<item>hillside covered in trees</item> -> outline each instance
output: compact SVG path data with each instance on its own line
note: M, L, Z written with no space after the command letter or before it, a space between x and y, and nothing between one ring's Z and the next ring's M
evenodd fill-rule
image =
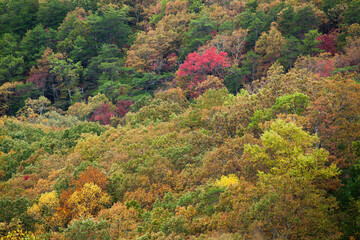
M0 0L0 239L50 239L54 240L121 239L220 239L360 239L360 0Z

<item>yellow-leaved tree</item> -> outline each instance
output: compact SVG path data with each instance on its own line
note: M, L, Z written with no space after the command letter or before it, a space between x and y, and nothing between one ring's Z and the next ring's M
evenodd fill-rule
M31 207L28 210L28 214L32 216L41 223L38 226L37 230L42 231L47 231L52 228L53 232L58 225L59 225L56 216L54 215L58 206L59 206L59 199L55 190L51 192L48 192L41 195L39 199L37 204L35 204Z
M258 197L252 205L250 212L253 219L252 227L258 228L267 235L275 239L305 239L316 235L316 239L336 239L339 233L334 223L334 211L336 207L336 200L325 192L327 185L334 185L340 172L336 165L327 163L329 154L326 150L317 148L318 138L309 134L291 122L278 119L273 121L261 137L261 145L246 145L245 150L245 158L255 163L255 169L259 169L257 187Z
M110 196L106 192L102 191L100 187L93 183L85 183L83 187L73 193L70 197L68 201L69 204L72 208L74 218L78 218L81 217L85 218L94 216L102 209L107 205L110 204Z
M326 190L328 185L333 185L339 174L338 168L333 164L329 164L328 158L329 154L326 150L315 147L319 140L316 136L312 136L291 122L278 119L272 121L261 137L261 143L245 145L243 160L255 164L247 166L258 171L256 180L245 171L240 171L238 174L243 176L234 184L226 188L220 197L218 209L228 209L224 212L220 212L216 219L218 227L228 231L236 231L240 228L244 238L255 239L312 239L315 235L317 239L338 239L340 233L335 220L335 211L337 207L335 198L329 195ZM224 177L217 183L223 185L234 181L234 177Z
M220 180L216 180L215 185L221 187L235 186L239 184L239 178L234 174L230 174L227 176L221 176L221 178Z

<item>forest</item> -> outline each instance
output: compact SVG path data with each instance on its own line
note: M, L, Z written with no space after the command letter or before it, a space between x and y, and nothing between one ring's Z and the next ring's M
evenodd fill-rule
M0 240L7 240L74 240L167 239L231 240L360 239L360 0L0 0Z

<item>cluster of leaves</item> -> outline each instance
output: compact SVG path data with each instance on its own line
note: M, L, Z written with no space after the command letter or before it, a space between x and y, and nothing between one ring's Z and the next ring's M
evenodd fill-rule
M185 90L188 95L193 98L198 97L202 93L211 88L215 89L220 88L223 86L220 80L217 81L213 78L209 78L209 75L219 78L223 79L225 76L225 69L230 66L230 65L227 59L227 53L223 52L217 54L215 47L210 47L212 48L208 49L201 55L195 52L191 54L189 54L183 64L181 64L177 73L177 85Z

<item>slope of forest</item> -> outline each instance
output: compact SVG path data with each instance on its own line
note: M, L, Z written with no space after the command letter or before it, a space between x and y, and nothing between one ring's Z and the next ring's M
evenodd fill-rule
M0 239L68 239L72 240L103 239L360 239L360 0L0 0Z

